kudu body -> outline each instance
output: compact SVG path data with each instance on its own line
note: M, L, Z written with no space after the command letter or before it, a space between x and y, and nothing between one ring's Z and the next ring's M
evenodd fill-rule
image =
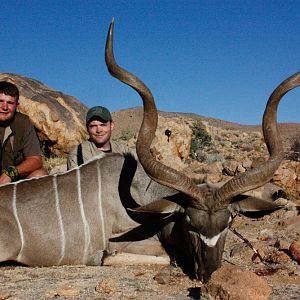
M165 253L156 238L149 239L146 245L138 241L154 235L153 229L139 228L139 224L127 213L125 208L131 208L149 203L153 200L158 200L165 196L177 193L152 181L133 157L116 154L111 154L102 159L97 159L80 167L64 173L17 182L0 187L0 261L15 261L32 266L46 266L72 264L101 265L103 250L110 252L116 251L152 255L161 255ZM113 242L111 239L121 234L125 234L129 231L128 236L122 241Z
M115 77L134 88L141 96L144 106L144 116L137 142L137 152L141 165L130 156L115 154L93 161L73 170L60 174L13 183L0 187L0 261L13 260L31 266L44 266L68 264L101 264L104 251L118 251L141 254L161 255L166 252L157 241L156 235L168 253L181 253L186 260L187 271L194 277L205 281L220 265L227 231L230 221L230 213L232 206L237 206L241 194L263 186L270 180L283 159L283 152L277 129L276 117L277 105L284 94L300 84L300 73L295 74L282 83L272 94L267 104L263 121L263 130L270 157L268 161L256 168L235 177L220 187L208 184L197 185L183 174L156 161L151 155L150 146L154 136L157 124L157 112L151 92L138 78L118 66L115 61L112 48L113 34L112 22L107 39L105 57L109 72ZM273 203L260 202L260 208L267 210L268 206L274 208ZM258 200L249 198L253 202Z

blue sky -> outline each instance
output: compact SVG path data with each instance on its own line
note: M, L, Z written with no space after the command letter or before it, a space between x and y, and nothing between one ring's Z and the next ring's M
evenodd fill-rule
M141 78L152 91L159 110L166 111L195 113L206 116L244 124L260 124L266 101L273 90L281 81L300 70L300 1L283 0L263 1L206 1L129 0L123 1L57 0L11 0L0 2L1 48L0 72L15 73L38 80L54 89L75 97L89 107L96 105L104 105L113 111L142 105L139 96L130 88L110 76L104 62L104 49L107 30L112 17L115 17L115 56L119 64ZM300 122L300 87L286 95L279 108L279 122Z

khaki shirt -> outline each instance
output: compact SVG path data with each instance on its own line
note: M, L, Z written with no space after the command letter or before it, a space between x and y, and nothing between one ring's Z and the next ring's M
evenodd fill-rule
M94 143L89 140L88 140L80 144L82 148L82 157L83 163L84 163L94 158L101 158L105 156L108 152L104 152L98 149ZM119 153L121 154L126 153L130 153L137 157L136 152L125 145L119 142L113 141L111 141L111 152L109 153ZM80 161L78 157L78 149L79 145L73 149L69 152L67 160L67 169L69 170L74 168L78 166Z
M39 141L33 125L32 124L28 116L21 113L17 112L7 128L0 127L0 168L5 168L9 166L16 166L23 162L26 157L37 156L41 156L42 154Z

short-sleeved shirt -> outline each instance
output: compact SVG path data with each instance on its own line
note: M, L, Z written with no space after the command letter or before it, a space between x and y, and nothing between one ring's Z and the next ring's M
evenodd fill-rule
M69 152L67 160L67 169L69 170L74 168L96 157L99 158L104 157L108 152L103 151L99 150L95 144L90 140L87 140L77 146ZM125 145L119 142L115 141L111 141L111 149L110 153L118 153L122 154L126 153L130 153L137 157L135 151L131 149Z
M33 125L30 120L29 117L21 113L17 112L13 119L7 127L0 127L0 170L9 166L16 166L23 162L26 157L37 156L41 156L42 154L39 141L35 130Z

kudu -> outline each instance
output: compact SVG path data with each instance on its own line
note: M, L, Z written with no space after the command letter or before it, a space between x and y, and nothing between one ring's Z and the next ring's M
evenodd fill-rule
M113 31L114 21L111 22L106 47L106 63L110 74L131 87L138 92L142 99L144 110L143 120L138 137L136 147L139 160L148 176L160 184L176 190L182 194L181 200L174 200L178 206L174 209L174 204L168 200L163 199L145 206L140 207L134 210L141 213L160 213L177 214L177 216L162 228L159 233L160 240L166 245L178 242L177 247L184 248L185 255L190 259L189 265L193 267L194 275L201 280L206 281L212 273L220 266L227 230L231 220L230 211L230 205L238 200L241 194L260 187L269 182L278 168L284 157L284 153L277 126L277 108L282 96L290 90L300 85L300 72L293 75L280 84L271 95L265 109L262 126L264 137L270 156L266 162L255 168L236 176L220 187L214 187L208 184L198 186L186 175L155 160L151 154L150 147L155 135L157 125L158 115L154 100L151 92L141 80L132 74L118 66L115 60L113 52ZM264 202L256 202L256 207L266 207Z
M263 121L263 131L270 154L269 160L260 166L234 178L220 187L205 184L198 186L189 178L153 159L150 150L150 145L155 133L157 122L157 112L151 92L138 78L118 66L113 55L113 22L108 33L105 55L108 70L115 77L133 87L141 96L144 106L144 116L137 142L137 152L140 163L129 155L112 154L100 159L96 159L73 170L58 174L11 183L0 187L0 262L14 261L31 266L47 266L69 264L80 264L101 265L105 257L102 253L115 251L159 256L166 254L165 249L171 254L182 253L187 262L187 270L190 275L201 280L207 280L213 271L220 266L227 228L230 222L230 210L241 194L262 186L270 180L283 158L283 152L277 129L276 116L277 105L284 94L300 84L300 73L295 74L282 83L272 94L267 104ZM256 202L262 204L261 209L274 208L274 203Z

